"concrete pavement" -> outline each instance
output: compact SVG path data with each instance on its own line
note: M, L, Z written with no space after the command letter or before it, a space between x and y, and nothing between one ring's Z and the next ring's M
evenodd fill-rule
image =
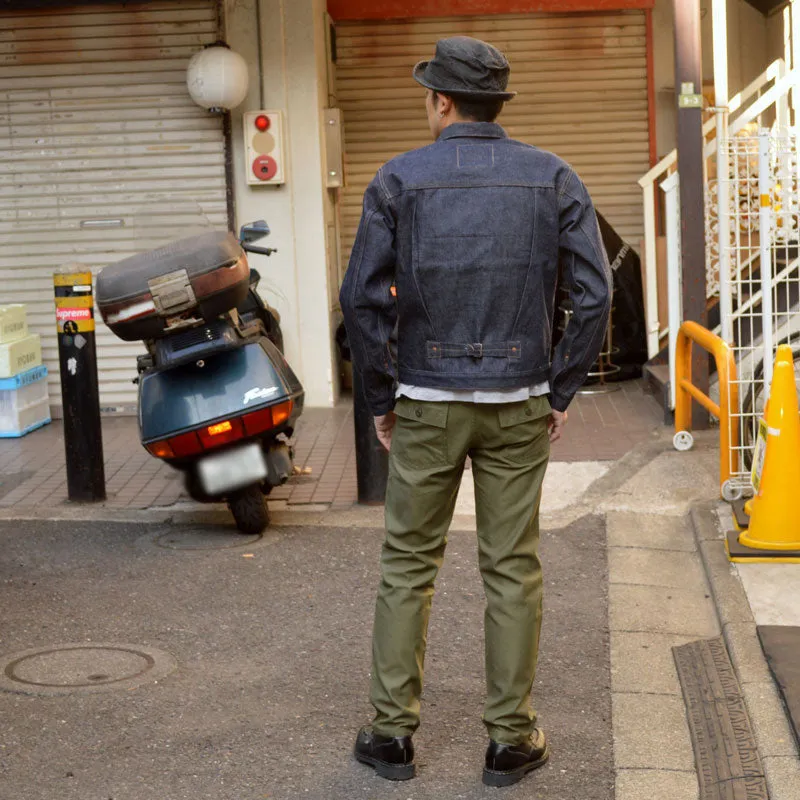
M479 783L485 736L480 720L483 689L482 588L475 564L475 543L471 532L453 532L439 584L431 630L423 726L417 738L420 777L408 785L388 784L349 758L355 730L370 718L367 700L370 625L381 535L380 529L280 526L255 543L210 550L179 549L190 529L172 530L171 547L158 546L162 527L108 523L7 522L0 525L0 589L5 616L0 652L68 643L124 643L144 645L173 654L179 667L172 674L138 688L50 697L35 696L38 687L19 683L18 694L0 693L0 712L4 721L0 758L2 796L11 800L145 800L258 800L406 798L440 800L494 796ZM503 793L508 797L573 798L613 799L613 765L603 523L591 517L543 536L548 596L537 697L542 722L549 727L554 754L552 763L533 780Z
M463 489L434 608L423 726L417 737L421 776L410 784L388 785L349 760L353 731L370 716L366 696L371 616L381 535L381 509L274 505L275 527L257 543L222 533L225 549L187 549L180 543L220 543L220 528L192 534L197 525L228 524L227 513L184 505L144 511L109 508L6 509L0 527L0 603L11 612L1 633L0 656L72 642L124 643L154 647L175 657L177 671L134 689L57 697L0 694L6 733L0 744L0 774L12 800L49 798L206 798L447 799L495 796L480 785L480 762L485 740L479 720L482 691L481 586L475 566L474 522L468 484ZM696 800L699 786L671 647L722 632L742 682L774 800L798 800L797 757L775 689L750 635L750 606L734 570L720 560L720 526L704 527L690 511L716 495L714 439L701 435L693 453L674 453L667 432L645 441L618 462L556 465L544 503L543 542L547 593L537 705L555 750L552 764L503 796L513 797Z

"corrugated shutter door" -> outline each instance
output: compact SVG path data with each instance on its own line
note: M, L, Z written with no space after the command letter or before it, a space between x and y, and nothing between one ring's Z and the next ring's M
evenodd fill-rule
M180 225L194 225L202 214L217 228L227 228L224 136L220 117L210 115L191 101L186 86L186 67L192 54L218 39L218 14L215 0L178 0L135 4L97 4L89 6L0 13L0 303L27 302L30 328L42 335L45 360L51 370L51 403L61 404L52 284L52 271L69 262L83 262L95 270L180 233ZM135 356L143 352L141 343L124 343L114 337L97 315L101 401L104 408L126 409L135 405Z
M637 180L648 168L649 155L645 12L625 12L551 15L534 14L379 22L344 22L337 25L337 99L343 111L348 185L343 198L343 253L348 257L360 215L363 192L380 165L398 153L430 143L422 90L410 76L412 65L432 56L437 39L455 35L471 35L491 42L506 53L512 66L510 88L520 94L507 105L499 120L512 137L552 151L571 163L590 189L597 207L624 238L637 246L643 230L641 195Z

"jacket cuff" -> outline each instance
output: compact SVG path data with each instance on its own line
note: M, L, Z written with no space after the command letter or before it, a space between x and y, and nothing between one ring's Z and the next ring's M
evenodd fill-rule
M391 398L378 404L371 403L369 404L372 414L376 417L385 415L394 409L395 405L395 399L393 395Z
M551 392L549 399L550 404L552 409L559 412L565 412L573 399L572 396L567 397L560 394L552 394Z

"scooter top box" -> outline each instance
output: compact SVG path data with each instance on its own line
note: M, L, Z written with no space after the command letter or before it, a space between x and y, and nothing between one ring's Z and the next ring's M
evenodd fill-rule
M127 341L157 339L180 327L182 321L194 317L209 322L235 307L246 297L249 286L249 266L244 252L233 235L227 232L211 232L177 241L163 247L131 257L102 269L97 278L96 289L97 305L105 322L118 337Z

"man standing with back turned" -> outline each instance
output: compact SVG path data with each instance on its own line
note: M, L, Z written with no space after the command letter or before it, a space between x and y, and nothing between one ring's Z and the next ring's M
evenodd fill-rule
M483 718L490 738L482 779L490 786L508 786L547 761L549 749L530 706L541 624L542 574L538 555L540 495L551 443L561 436L570 401L600 352L610 307L610 273L590 196L571 168L556 156L510 139L494 120L513 93L507 92L509 65L503 54L489 44L465 36L439 40L434 59L416 65L413 76L426 90L426 110L434 144L399 156L381 167L365 194L363 214L340 297L348 334L380 441L391 450L386 503L386 532L375 618L370 699L377 712L372 725L358 732L354 756L387 779L404 780L415 776L412 736L418 726L427 631L435 577L440 568L466 457L472 458L480 568L486 593L485 632L486 705ZM559 265L572 300L574 314L551 360L551 339ZM397 363L392 358L388 339L398 323Z

